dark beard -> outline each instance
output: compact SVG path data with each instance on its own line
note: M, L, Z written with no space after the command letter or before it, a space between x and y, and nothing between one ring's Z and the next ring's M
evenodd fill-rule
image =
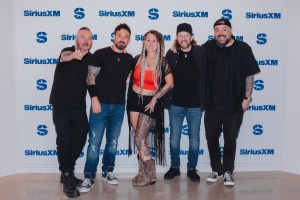
M226 47L226 45L230 42L231 38L229 38L224 42L226 43L220 44L222 43L218 42L217 38L216 40L215 38L217 46L221 48Z
M116 47L120 50L124 50L126 47L126 45L124 44L116 44Z

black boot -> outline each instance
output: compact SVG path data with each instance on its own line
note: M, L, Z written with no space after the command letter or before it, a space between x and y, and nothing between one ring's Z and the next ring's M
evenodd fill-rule
M80 187L83 181L84 180L78 179L75 175L73 171L71 174L72 177L72 181L75 187ZM63 183L64 181L63 173L61 173L60 182Z
M79 192L73 183L72 173L68 172L64 172L62 173L63 179L63 190L67 197L72 198L80 196L80 193Z

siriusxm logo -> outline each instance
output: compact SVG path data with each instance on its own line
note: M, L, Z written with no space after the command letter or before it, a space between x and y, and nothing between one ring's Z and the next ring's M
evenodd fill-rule
M257 36L257 41L256 39L257 44L262 45L267 43L267 35L264 33L259 33Z
M274 105L263 105L259 106L251 105L247 108L247 110L256 111L276 111L276 106Z
M99 16L102 17L135 17L135 11L114 11L100 10L99 12Z
M184 18L208 18L208 12L202 11L196 11L192 12L188 11L173 11L173 15L172 15L173 17Z
M85 10L84 9L79 7L80 8L75 8L74 11L74 18L77 19L83 19L85 16L85 11L84 13Z
M53 109L52 106L53 105L46 105L42 106L38 105L30 105L26 104L28 105L24 105L24 110L27 111L51 111Z
M144 37L143 35L135 35L135 40L138 41L143 41ZM164 35L164 41L171 41L171 35Z
M75 34L62 34L61 36L61 40L64 41L68 41L75 40L76 36ZM95 34L92 36L92 40L97 40L98 36L97 38L97 34Z
M255 80L254 83L254 89L258 91L260 91L264 89L264 81L262 80Z
M281 19L281 13L263 13L255 12L257 13L253 12L247 12L246 14L246 18L249 19Z
M251 132L255 135L262 135L263 133L263 126L259 124L257 124L253 126L253 132Z
M37 80L36 84L37 84L36 88L39 90L46 90L47 88L47 81L44 79L41 79Z
M257 64L261 66L263 65L264 66L278 66L279 61L274 59L266 59L264 60L257 60Z
M28 64L39 65L43 64L43 65L47 64L48 65L52 64L56 64L58 63L58 59L56 58L47 58L43 59L35 58L24 58L24 64Z
M232 11L229 9L225 9L222 11L222 15L223 17L222 18L230 20L232 19Z
M48 130L46 129L49 128L45 125L41 125L37 126L37 134L41 136L44 136L48 134Z
M275 154L275 150L273 149L261 149L257 150L251 149L241 149L240 151L240 155L273 155Z
M60 11L58 10L49 10L45 11L31 10L24 10L24 16L27 17L60 17Z
M25 156L57 156L57 150L25 150Z
M234 36L235 39L239 41L243 41L244 36ZM209 35L208 38L208 40L213 40L216 38L212 35Z
M182 135L188 135L188 125L182 125ZM165 127L164 130L165 134L168 134L170 132L170 128L169 127Z
M116 151L116 155L128 155L129 150L127 149L119 149ZM99 151L99 155L103 155L104 153L104 149L100 149Z
M189 151L188 150L184 150L180 149L180 155L188 155L189 153ZM203 149L199 149L198 154L199 155L204 155L204 150Z
M45 32L39 32L36 34L37 38L36 41L39 43L43 43L47 42L47 33Z
M148 18L151 20L157 20L159 17L159 13L158 15L159 11L157 8L151 8L150 10L149 8L148 14L149 12Z

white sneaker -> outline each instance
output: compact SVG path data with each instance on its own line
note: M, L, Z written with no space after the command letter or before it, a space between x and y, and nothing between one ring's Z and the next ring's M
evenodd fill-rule
M107 182L112 185L116 185L120 183L119 182L118 180L113 173L114 172L103 172L102 175L102 179L106 181Z
M86 193L90 191L92 186L94 185L94 180L92 179L85 178L79 189L79 192L84 193Z
M225 173L224 176L224 185L227 186L234 186L234 181L232 172L229 171Z
M210 174L206 179L207 182L217 182L219 178L220 179L222 177L222 173L220 176L217 172L214 172L210 173Z

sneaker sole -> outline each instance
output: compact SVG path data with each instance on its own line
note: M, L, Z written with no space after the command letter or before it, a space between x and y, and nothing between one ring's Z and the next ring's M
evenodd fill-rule
M217 182L220 178L221 180L222 176L218 177L217 179L207 178L206 179L207 182L213 182L211 183Z
M234 182L224 182L224 185L227 186L234 186Z
M177 174L176 174L172 177L166 177L164 176L165 181L166 180L170 180L176 177L176 176L180 176L181 173Z
M111 185L118 185L119 183L120 182L116 182L108 181L106 178L102 177L102 180L106 182Z
M84 190L80 188L79 187L79 192L82 193L86 193L90 192L90 191L93 186L92 184L90 188L85 188Z

